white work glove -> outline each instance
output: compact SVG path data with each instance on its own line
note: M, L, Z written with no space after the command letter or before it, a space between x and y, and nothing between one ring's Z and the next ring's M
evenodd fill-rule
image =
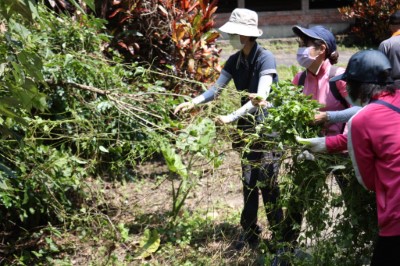
M307 160L314 161L315 159L314 155L309 152L308 150L306 150L302 151L297 157L297 161L299 162L303 162L301 161Z
M233 122L234 121L233 116L229 115L220 115L215 118L215 123L218 125L222 125Z
M298 136L296 136L296 141L301 144L305 145L305 147L313 152L321 153L327 151L325 140L325 137L309 138L302 138Z
M182 112L186 112L191 110L195 105L193 102L184 102L180 104L175 108L174 113L175 114L176 114L182 111Z

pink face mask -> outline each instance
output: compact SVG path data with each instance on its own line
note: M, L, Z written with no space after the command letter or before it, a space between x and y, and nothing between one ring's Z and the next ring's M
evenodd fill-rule
M312 64L315 61L316 57L311 57L310 54L310 49L314 47L300 47L297 52L297 61L301 67L309 68Z

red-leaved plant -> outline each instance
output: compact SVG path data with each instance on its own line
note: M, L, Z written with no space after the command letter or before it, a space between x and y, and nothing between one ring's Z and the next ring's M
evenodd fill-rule
M362 44L375 45L379 44L383 40L389 37L390 35L388 24L389 16L395 11L400 9L400 3L396 0L383 0L379 1L375 0L355 0L353 4L350 6L343 7L338 9L344 20L350 19L354 20L354 24L351 29L351 31L356 38L358 43Z
M217 0L182 0L178 1L172 0L114 0L106 6L103 2L102 10L105 17L109 22L108 28L115 38L109 46L118 50L128 62L149 62L153 68L164 72L168 71L172 74L184 79L194 80L203 83L213 82L220 69L219 60L219 52L214 43L220 34L213 29L214 23L214 14L217 8ZM200 86L184 86L182 82L170 82L171 90L178 93L189 94L198 94ZM189 87L194 90L187 91Z

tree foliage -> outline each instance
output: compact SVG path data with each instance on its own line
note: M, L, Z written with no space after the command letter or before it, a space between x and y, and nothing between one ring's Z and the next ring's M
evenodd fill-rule
M88 205L92 200L91 190L86 187L85 178L93 175L112 180L123 180L136 178L134 165L158 150L158 134L168 135L169 111L176 100L167 93L162 80L156 80L142 67L135 64L125 65L117 61L109 61L102 52L105 43L110 42L110 36L104 33L104 20L83 14L77 21L67 14L56 14L41 5L34 7L38 15L33 24L16 11L3 23L5 31L0 37L1 70L0 93L2 103L0 121L2 132L0 163L0 226L2 231L13 232L3 241L12 246L23 239L18 228L23 228L28 231L48 223L56 224L67 221L80 210L82 205ZM3 256L11 256L15 250L9 248Z
M124 56L126 62L141 62L150 64L152 68L185 79L190 79L205 83L213 82L219 70L219 51L216 47L215 41L220 34L214 29L214 14L217 8L217 1L203 0L183 0L179 1L169 0L141 0L133 1L124 0L120 1L106 1L98 8L99 14L108 21L107 27L113 38L107 50L108 55L112 57L112 51L116 50ZM197 94L203 87L198 85L179 82L172 78L169 85L169 89L177 93L188 94Z
M397 0L356 0L352 5L339 8L339 11L342 15L343 19L354 20L354 24L351 29L356 38L358 43L365 45L377 45L382 41L390 36L390 32L388 27L389 17L393 12L400 9L400 5Z

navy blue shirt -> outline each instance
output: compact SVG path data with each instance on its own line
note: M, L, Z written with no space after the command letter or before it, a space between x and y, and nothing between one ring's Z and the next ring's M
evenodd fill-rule
M258 86L259 80L262 75L273 74L273 82L278 82L278 77L276 67L275 57L270 51L265 49L256 43L255 43L247 59L244 56L241 51L239 51L229 57L222 71L225 72L224 74L232 78L234 82L236 89L240 91L246 91L249 93L257 93ZM253 69L252 73L249 72Z

